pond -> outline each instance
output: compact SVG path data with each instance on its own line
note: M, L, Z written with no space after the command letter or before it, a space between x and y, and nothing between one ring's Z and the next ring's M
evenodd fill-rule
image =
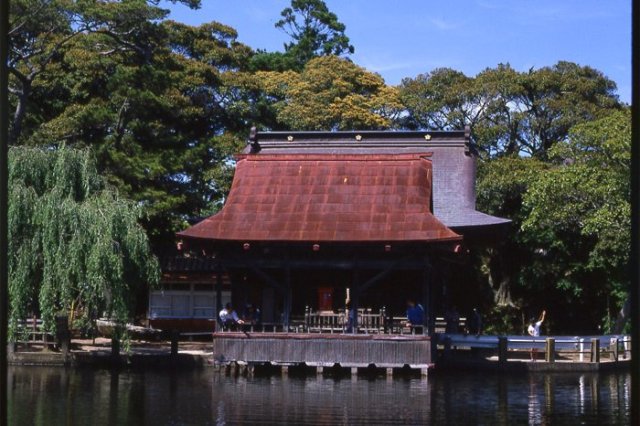
M490 373L435 373L424 379L417 377L374 377L282 376L230 377L212 369L168 371L158 370L107 370L36 367L9 367L9 425L164 425L301 424L332 425L336 424L505 425L523 424L584 425L625 425L630 423L631 378L629 373L585 374L570 373L509 375Z

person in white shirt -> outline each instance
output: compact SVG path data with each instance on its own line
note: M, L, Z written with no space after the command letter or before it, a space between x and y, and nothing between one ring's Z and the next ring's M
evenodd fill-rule
M544 309L537 321L534 317L531 320L527 330L529 335L533 337L540 337L540 327L543 322L545 318L546 312ZM530 354L531 360L535 362L535 357L537 353L537 348L532 348Z
M224 308L220 311L219 316L221 325L223 330L228 331L226 330L231 330L236 328L237 324L242 324L245 322L239 318L236 312L232 307L231 303L227 303Z

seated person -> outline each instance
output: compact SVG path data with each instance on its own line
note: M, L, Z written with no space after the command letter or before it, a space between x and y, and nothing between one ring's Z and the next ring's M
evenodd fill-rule
M243 321L247 324L258 325L261 321L260 314L261 314L260 310L253 305L254 304L247 304L243 313Z
M239 318L231 303L227 303L224 308L220 311L219 316L221 326L224 331L232 330L236 329L238 324L244 324L243 320Z
M408 299L407 302L407 313L406 311L407 321L406 326L411 327L420 326L424 326L424 320L425 316L424 309L421 304L416 304L412 299Z

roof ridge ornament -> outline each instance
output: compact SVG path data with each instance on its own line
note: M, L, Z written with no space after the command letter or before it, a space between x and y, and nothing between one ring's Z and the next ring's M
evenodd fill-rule
M470 156L476 153L475 149L471 146L471 141L470 137L471 133L471 130L469 125L465 125L464 130L464 137L465 155Z
M261 149L261 147L258 140L257 129L255 126L252 126L250 130L249 139L248 138L247 144L251 146L250 154L251 153L258 153Z

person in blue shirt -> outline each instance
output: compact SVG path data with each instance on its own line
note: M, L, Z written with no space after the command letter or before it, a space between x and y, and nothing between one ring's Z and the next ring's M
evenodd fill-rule
M408 298L407 303L407 310L406 314L407 318L407 326L411 327L412 326L424 326L424 320L425 316L424 309L421 304L416 304L414 300Z
M220 323L221 321L222 330L227 331L232 330L236 330L238 324L242 325L245 322L239 318L231 303L227 303L224 308L220 311L219 315Z

